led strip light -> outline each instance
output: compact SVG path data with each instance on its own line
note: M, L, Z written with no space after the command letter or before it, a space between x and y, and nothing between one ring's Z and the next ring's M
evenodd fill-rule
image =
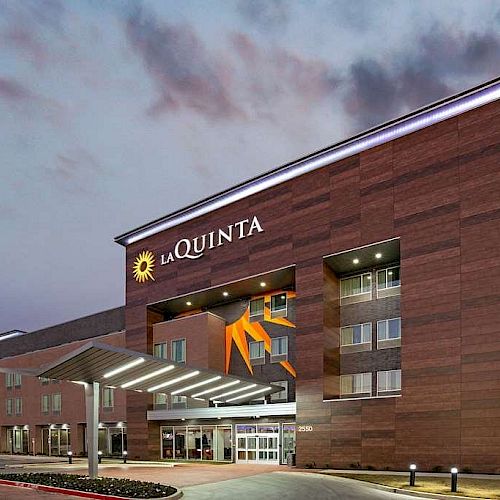
M192 389L203 386L221 379L221 376L217 376L207 380L197 383L191 385L175 391L171 392L171 395L176 395L181 393L186 392Z
M194 398L213 392L232 386L240 383L240 380L234 380L234 381L227 383L221 385L214 388L208 389L204 391L192 395L191 397Z
M153 392L159 389L170 386L182 381L193 377L199 375L200 371L195 371L178 377L161 384L159 384L148 389L148 392Z
M110 378L125 371L141 364L145 361L145 359L141 357L123 365L122 366L104 374L103 377L106 378Z
M175 368L174 365L170 365L154 371L148 374L144 375L126 383L122 384L120 388L125 389L131 386L136 385L144 381L148 380L164 373L172 370Z

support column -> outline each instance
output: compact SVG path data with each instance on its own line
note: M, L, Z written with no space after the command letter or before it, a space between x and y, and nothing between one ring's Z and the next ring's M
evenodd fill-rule
M90 478L96 478L98 474L98 435L99 413L99 382L94 382L89 384L85 384L86 417L87 433L88 467L88 474Z

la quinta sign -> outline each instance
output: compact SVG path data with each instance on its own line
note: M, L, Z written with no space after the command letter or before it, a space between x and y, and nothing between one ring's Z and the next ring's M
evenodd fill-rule
M160 259L160 265L166 265L176 260L187 259L193 260L201 258L207 251L238 240L244 239L252 236L256 233L265 232L257 217L255 215L253 218L245 219L194 238L190 239L183 238L176 243L171 251L161 254Z

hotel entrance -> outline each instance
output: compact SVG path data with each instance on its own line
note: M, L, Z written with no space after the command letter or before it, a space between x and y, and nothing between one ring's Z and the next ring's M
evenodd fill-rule
M58 427L52 426L49 428L42 428L42 454L50 456L65 456L70 449L70 430L66 427Z
M239 424L236 427L237 451L237 463L250 463L279 464L279 424L259 424L255 425Z
M9 453L14 454L29 454L29 430L22 427L14 426L14 427L7 429L7 441L8 449Z

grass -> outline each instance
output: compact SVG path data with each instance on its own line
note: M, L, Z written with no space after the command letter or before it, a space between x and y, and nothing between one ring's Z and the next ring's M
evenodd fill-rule
M354 473L332 473L328 475L349 478L406 490L413 491L447 495L453 495L489 499L500 499L500 480L496 479L479 479L467 478L459 475L458 482L458 492L452 493L450 489L450 477L436 477L420 476L417 474L415 487L409 487L409 476Z

